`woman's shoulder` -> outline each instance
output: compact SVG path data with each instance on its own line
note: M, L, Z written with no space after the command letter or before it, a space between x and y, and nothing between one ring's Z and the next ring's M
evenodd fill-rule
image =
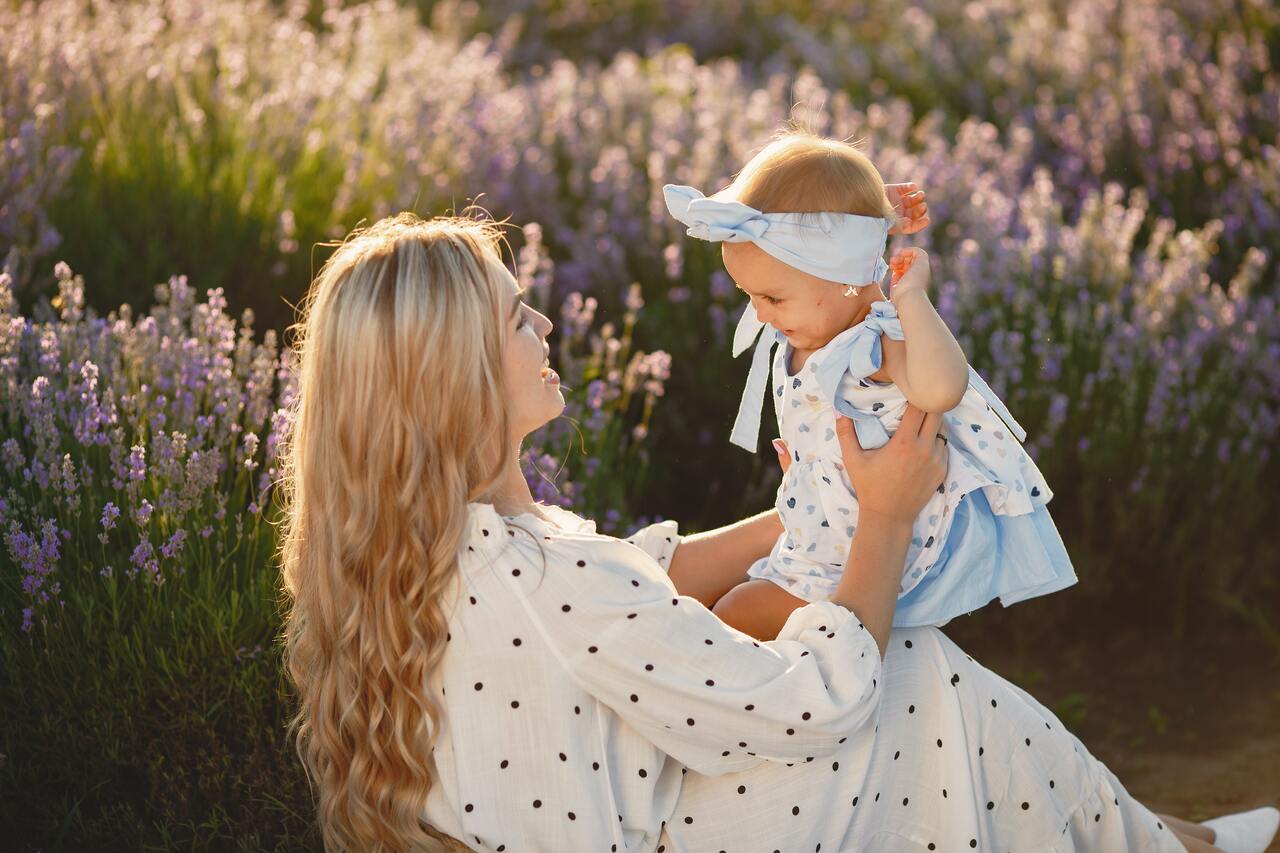
M597 531L595 522L569 510L546 504L538 504L538 512L526 512L513 515L503 515L492 504L472 501L468 505L469 515L467 531L464 537L468 549L490 556L496 556L513 544L535 543L541 551L601 547L619 541Z
M673 553L679 542L678 525L673 521L659 522L642 528L624 539L598 533L595 522L565 508L539 504L540 514L524 513L506 517L488 503L469 503L470 516L465 547L468 554L484 557L485 561L532 558L541 563L548 559L633 571L641 564L663 575Z
M551 504L538 504L538 513L528 512L508 516L501 514L493 504L477 501L468 503L470 529L484 538L491 534L484 532L488 528L507 527L532 523L558 532L591 535L597 534L595 522L566 509Z

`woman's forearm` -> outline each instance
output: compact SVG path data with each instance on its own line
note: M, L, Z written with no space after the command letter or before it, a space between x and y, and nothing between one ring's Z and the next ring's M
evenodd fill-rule
M897 596L912 530L911 521L895 520L865 512L860 515L842 576L830 600L853 611L876 641L883 660L896 608Z
M680 594L698 598L706 607L711 607L731 588L746 579L746 572L751 563L769 553L783 529L777 510L770 510L728 526L682 537L673 555L668 573Z
M958 405L968 385L968 363L962 349L924 291L915 290L901 295L895 304L903 330L906 353L905 377L898 383L909 401L926 411L946 412Z

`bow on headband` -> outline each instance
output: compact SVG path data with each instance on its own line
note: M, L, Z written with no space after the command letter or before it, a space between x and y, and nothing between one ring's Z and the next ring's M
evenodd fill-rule
M842 213L765 213L739 202L708 198L692 186L664 185L664 196L669 212L687 227L687 235L713 242L752 242L781 262L822 279L850 286L882 281L888 270L883 255L891 221L885 218ZM784 337L778 332L766 329L749 303L734 333L733 356L741 355L759 335L730 442L752 452L756 449L771 350Z

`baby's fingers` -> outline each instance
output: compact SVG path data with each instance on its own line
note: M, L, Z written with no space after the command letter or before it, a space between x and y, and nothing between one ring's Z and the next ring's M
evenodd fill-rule
M897 251L890 259L890 268L899 276L905 273L914 263L918 257L919 249L914 247L910 247Z

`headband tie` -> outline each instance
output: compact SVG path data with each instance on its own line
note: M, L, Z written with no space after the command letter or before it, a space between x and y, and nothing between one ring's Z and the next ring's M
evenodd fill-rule
M883 258L891 221L887 218L841 213L764 213L740 202L709 198L693 187L669 184L664 186L664 196L669 212L687 227L687 235L712 242L752 242L781 262L822 279L846 285L863 285L882 282L889 269ZM772 348L784 339L782 333L765 327L749 303L735 330L732 353L736 358L758 339L730 442L756 453L763 400L765 395Z

